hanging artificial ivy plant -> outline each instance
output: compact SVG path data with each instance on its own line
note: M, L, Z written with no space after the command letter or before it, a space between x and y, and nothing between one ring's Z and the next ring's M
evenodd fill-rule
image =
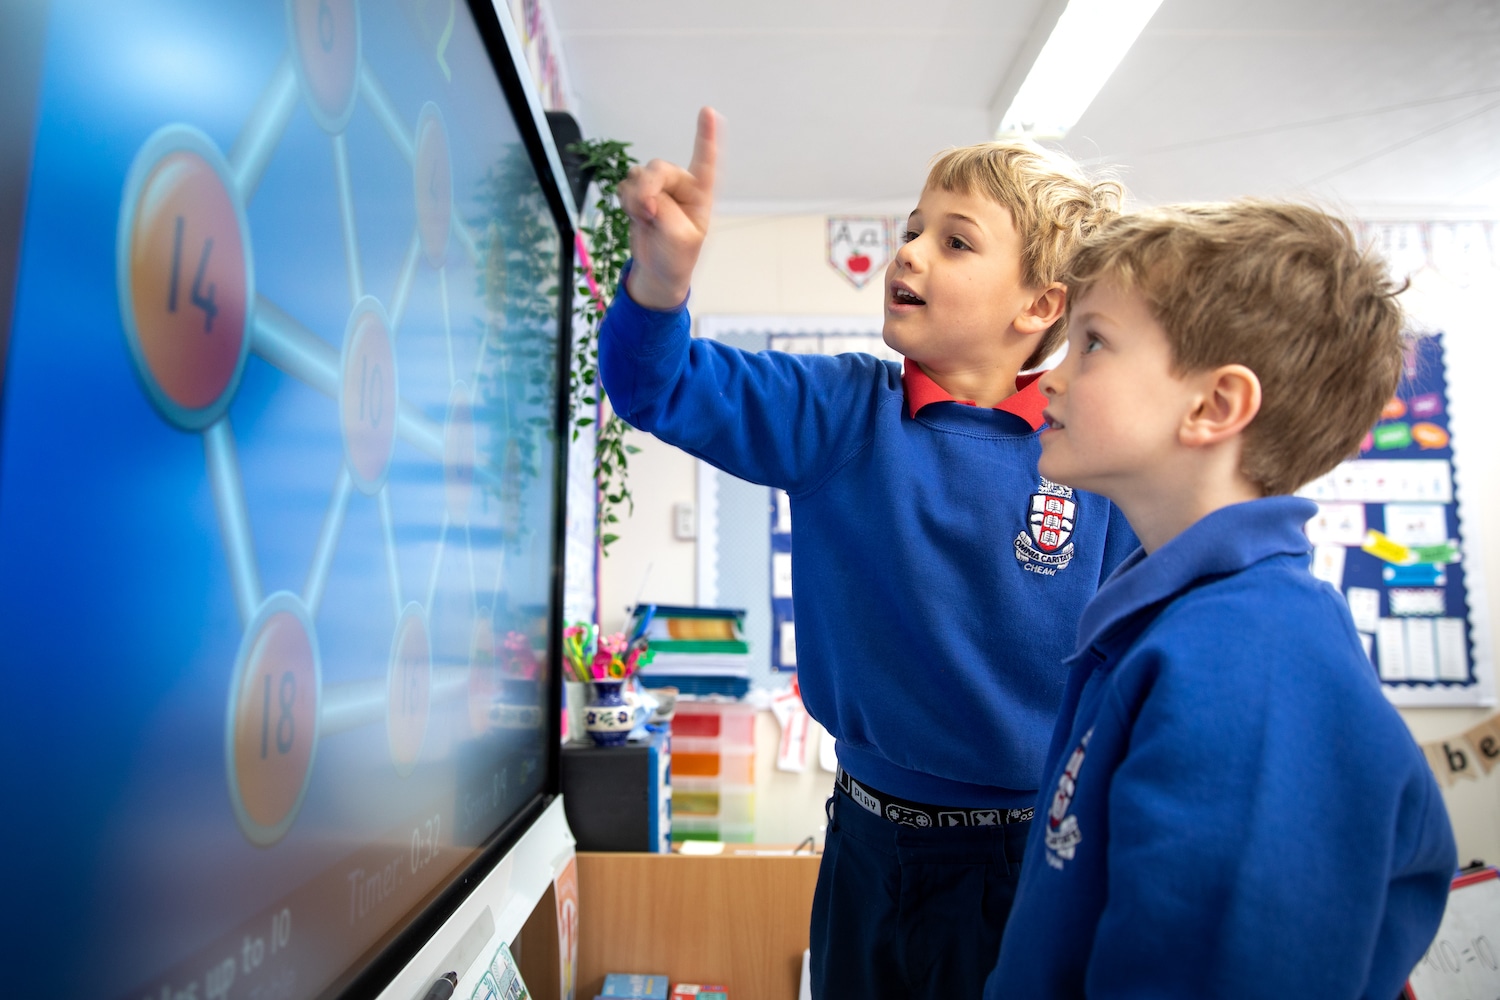
M576 293L583 304L579 312L584 321L573 348L569 398L576 401L571 439L576 442L582 429L595 424L596 405L603 391L598 378L598 332L629 255L629 218L618 203L617 189L636 160L627 153L628 143L598 139L584 139L570 145L568 151L580 157L583 175L591 178L598 190L592 223L580 227L592 261L594 285L589 285L587 273L581 270ZM628 458L641 450L625 441L629 425L611 411L597 427L594 457L594 480L599 495L595 535L601 550L607 555L609 545L620 537L611 527L620 523L618 510L633 512L633 499L627 482Z

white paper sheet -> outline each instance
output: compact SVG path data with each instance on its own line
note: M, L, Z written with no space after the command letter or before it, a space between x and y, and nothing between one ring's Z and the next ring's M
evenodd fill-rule
M1345 595L1350 609L1351 616L1358 631L1372 633L1377 631L1380 619L1379 592L1371 588L1349 587Z
M1446 605L1444 590L1427 588L1393 588L1387 593L1392 617L1409 617L1413 616L1432 617L1441 617L1444 613Z
M772 598L789 598L793 597L792 576L792 553L777 552L772 554Z
M1405 636L1401 619L1381 619L1376 630L1376 643L1379 662L1379 672L1382 681L1403 681L1408 679Z
M1341 545L1319 545L1314 548L1311 569L1314 576L1337 589L1342 588L1348 549Z
M1443 618L1436 621L1437 671L1439 680L1463 682L1468 680L1467 659L1467 649L1464 620L1457 618Z
M1362 503L1319 503L1319 511L1306 523L1305 530L1310 542L1315 546L1338 546L1359 547L1362 543L1366 529L1365 508Z
M1448 540L1446 510L1444 506L1436 504L1415 504L1391 503L1384 506L1385 535L1400 544L1410 546L1423 546L1440 545Z
M1435 681L1438 677L1433 621L1429 618L1412 618L1404 620L1408 677L1412 680L1423 681Z
M797 666L796 654L795 627L795 622L785 621L780 624L778 640L779 644L779 661L782 667L788 668Z

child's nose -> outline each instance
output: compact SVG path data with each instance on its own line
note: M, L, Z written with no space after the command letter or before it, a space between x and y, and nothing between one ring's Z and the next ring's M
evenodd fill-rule
M898 248L894 258L897 264L910 270L916 269L919 259L916 249L917 238L902 241Z

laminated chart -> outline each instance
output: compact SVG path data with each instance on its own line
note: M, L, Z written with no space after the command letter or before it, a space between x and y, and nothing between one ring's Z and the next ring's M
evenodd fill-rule
M488 336L480 339L477 358L458 357L450 323L447 261L451 246L482 270L486 257L455 209L447 127L438 104L426 101L415 121L404 121L361 52L359 7L349 1L287 4L288 48L228 155L192 123L164 124L139 149L126 179L117 238L117 293L126 340L141 387L163 421L200 438L243 631L228 693L224 739L228 793L242 834L257 846L277 843L294 823L312 775L319 740L363 726L384 726L391 767L403 778L412 774L423 748L434 706L441 700L465 701L475 736L491 728L541 729L541 703L501 705L492 616L502 581L477 580L470 524L471 496L481 489L501 498L502 523L515 522L518 467L513 441L508 461L490 462L476 447L475 387L494 364ZM343 445L343 459L301 591L263 592L229 411L251 355L332 399ZM338 348L260 292L255 282L255 252L245 210L294 111L305 106L331 143L350 309ZM385 676L325 686L316 620L351 498L359 494L379 509L393 624ZM362 100L390 138L391 154L409 166L416 221L396 286L382 299L365 286L351 175L358 170L346 147L345 126ZM403 396L396 347L414 279L422 267L434 272L441 301L448 385L446 415L440 424ZM441 470L443 507L431 572L418 579L401 577L388 479L399 440ZM445 557L459 559L472 594L472 636L467 667L436 667L429 619Z
M1455 441L1451 427L1442 334L1415 339L1397 395L1386 405L1378 423L1361 444L1360 455L1298 491L1320 506L1305 528L1314 548L1312 572L1345 595L1358 633L1391 701L1399 705L1473 705L1494 703L1494 683L1478 549L1466 537L1461 458L1455 459Z

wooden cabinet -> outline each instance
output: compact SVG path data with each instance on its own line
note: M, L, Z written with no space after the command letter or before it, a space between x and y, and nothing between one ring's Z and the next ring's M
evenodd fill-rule
M580 852L577 856L579 905L579 970L576 1000L591 1000L601 989L607 972L665 973L673 982L724 983L733 1000L797 1000L803 952L808 946L810 913L820 858L814 855L766 856L744 853L707 857L672 855Z

